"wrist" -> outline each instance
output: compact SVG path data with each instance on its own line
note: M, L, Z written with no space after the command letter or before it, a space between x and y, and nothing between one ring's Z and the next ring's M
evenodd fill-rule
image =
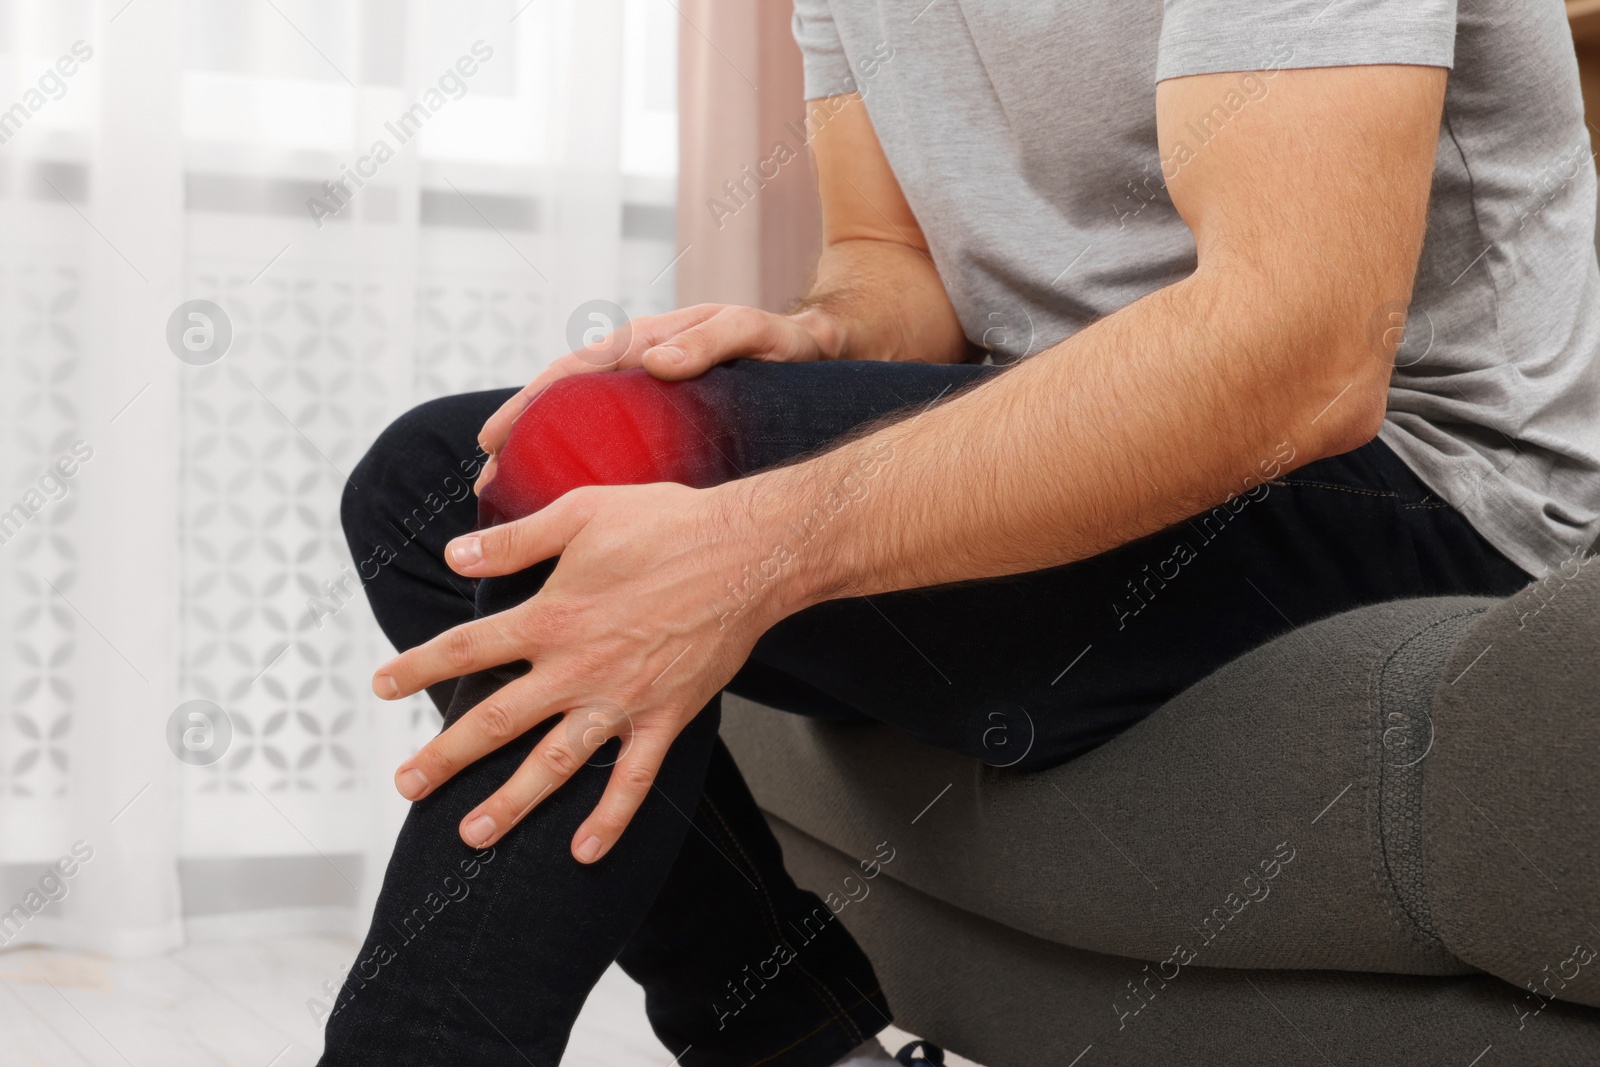
M791 473L801 467L787 467L709 488L712 509L726 529L734 531L733 541L737 546L727 578L718 584L720 615L726 624L735 617L752 619L761 631L806 608L848 593L849 583L840 577L837 558L824 542L828 534L825 509L816 507Z
M843 321L831 311L819 304L806 305L786 316L810 336L822 360L836 360L846 358L847 332Z
M836 598L878 592L885 566L884 483L879 481L896 456L893 438L879 434L803 463L782 467L718 486L719 510L741 532L737 537L754 563L738 577L760 591L766 627L805 608Z

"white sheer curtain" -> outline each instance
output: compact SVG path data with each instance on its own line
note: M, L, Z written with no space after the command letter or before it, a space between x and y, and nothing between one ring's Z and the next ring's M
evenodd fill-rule
M436 728L431 707L379 705L365 679L386 648L358 595L336 517L344 479L378 430L413 403L444 393L521 382L567 346L568 317L584 301L609 298L637 316L673 307L676 13L662 0L12 0L0 3L0 133L0 881L0 944L58 943L122 955L163 950L193 936L362 929L404 806L389 786L392 767ZM169 721L204 700L223 714Z

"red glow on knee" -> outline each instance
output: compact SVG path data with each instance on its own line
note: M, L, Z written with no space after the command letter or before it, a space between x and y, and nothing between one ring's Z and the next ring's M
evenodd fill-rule
M486 527L538 511L573 488L589 485L641 484L666 481L695 486L711 485L725 477L720 454L712 443L716 433L709 408L681 383L661 382L639 370L589 373L560 380L544 390L514 423L506 445L499 455L496 473L479 498L480 523Z

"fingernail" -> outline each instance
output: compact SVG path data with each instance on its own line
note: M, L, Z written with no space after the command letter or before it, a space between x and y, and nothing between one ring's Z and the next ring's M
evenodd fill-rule
M486 845L495 832L496 824L492 817L485 815L479 815L468 822L465 829L465 837L469 844L479 847Z
M416 768L409 768L400 772L396 778L396 786L401 795L409 800L416 800L426 791L428 784L426 776Z
M579 845L575 853L577 859L584 863L593 863L600 857L604 849L602 841L598 836L590 835Z
M372 685L373 692L382 699L396 699L400 694L400 689L397 682L390 674L375 674Z
M680 364L685 358L685 353L679 348L667 345L657 347L652 350L660 358L671 364Z
M452 543L450 550L453 561L459 565L469 565L480 561L483 555L481 545L481 539L475 536L467 536L458 539Z

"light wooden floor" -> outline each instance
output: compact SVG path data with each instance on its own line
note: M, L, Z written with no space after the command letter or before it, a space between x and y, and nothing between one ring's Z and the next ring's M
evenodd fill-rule
M57 950L15 950L0 954L0 1063L12 1067L311 1067L323 1048L320 1021L307 1002L322 997L324 980L337 984L359 946L349 939L305 936L189 946L179 952L152 959L125 961ZM613 967L598 985L575 1029L563 1064L573 1067L668 1067L670 1057L647 1027L641 990ZM894 1030L884 1042L895 1047L909 1036ZM952 1056L951 1067L976 1067Z

